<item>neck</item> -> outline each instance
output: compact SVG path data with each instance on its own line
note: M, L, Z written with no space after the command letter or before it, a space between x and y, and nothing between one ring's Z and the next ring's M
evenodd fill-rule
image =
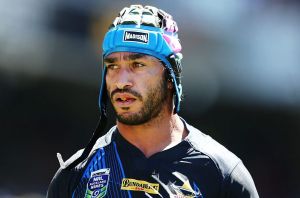
M143 152L146 157L149 157L158 152L165 150L174 146L181 142L187 135L187 132L181 119L177 114L170 113L167 115L160 115L146 123L141 125L128 125L121 123L117 121L117 127L120 133L124 138Z

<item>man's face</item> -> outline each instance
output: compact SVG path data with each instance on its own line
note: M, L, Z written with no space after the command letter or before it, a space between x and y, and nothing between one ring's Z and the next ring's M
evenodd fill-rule
M117 116L119 122L129 125L137 125L145 123L153 118L157 117L165 105L168 105L167 99L168 93L168 86L165 77L164 65L157 59L151 56L138 53L122 52L116 52L105 57L104 61L107 69L106 78L106 83L109 96Z

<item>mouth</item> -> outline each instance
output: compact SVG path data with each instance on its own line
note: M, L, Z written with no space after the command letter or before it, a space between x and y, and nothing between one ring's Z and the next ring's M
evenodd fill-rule
M115 101L116 104L122 106L128 106L135 102L137 99L128 94L116 94Z

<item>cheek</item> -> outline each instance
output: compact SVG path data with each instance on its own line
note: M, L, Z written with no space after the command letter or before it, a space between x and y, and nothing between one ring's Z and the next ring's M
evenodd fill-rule
M163 69L161 68L154 68L150 70L147 72L147 75L152 77L155 76L153 77L158 77L162 75L163 75Z
M162 79L158 77L152 78L154 77L147 79L144 80L146 81L143 81L143 86L140 90L145 94L149 94L149 92L153 92L153 90L157 90L161 85L162 81ZM155 93L158 94L160 93Z
M111 80L109 80L106 76L106 88L108 93L110 94L111 90Z
M143 76L141 78L145 83L146 81L146 85L153 85L157 83L155 82L160 82L164 76L164 69L163 71L160 67L159 69L155 68L155 69L150 70Z

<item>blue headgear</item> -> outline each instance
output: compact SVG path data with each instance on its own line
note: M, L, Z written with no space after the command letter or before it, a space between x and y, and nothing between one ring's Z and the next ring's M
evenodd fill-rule
M180 80L180 76L176 75L174 69L176 69L176 72L181 71L181 67L180 60L182 56L179 52L181 51L181 47L177 33L178 29L176 23L169 14L150 6L143 7L135 5L128 8L126 8L121 11L119 17L117 17L109 31L105 35L103 43L103 58L114 52L130 52L141 53L153 56L162 61L167 70L174 87L174 92L175 96L174 100L175 106L174 113L178 113L180 109L180 104L182 92L182 86ZM105 112L106 100L106 84L105 79L106 71L106 67L103 67L102 74L102 80L99 97L99 104L100 110Z

